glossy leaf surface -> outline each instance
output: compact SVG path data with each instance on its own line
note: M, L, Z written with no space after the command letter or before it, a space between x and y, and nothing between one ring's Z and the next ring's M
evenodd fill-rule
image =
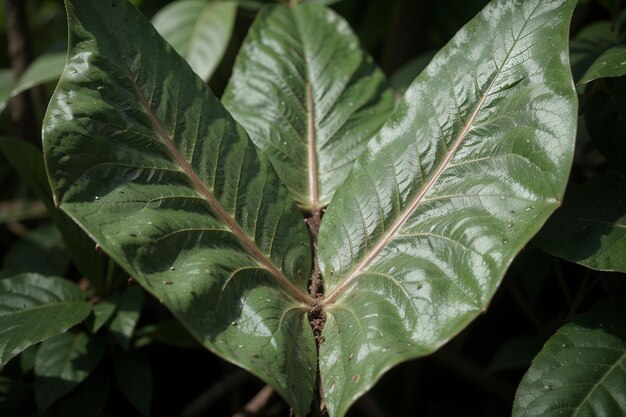
M320 352L320 372L330 416L343 416L350 405L394 364L432 352L462 330L474 318L486 308L512 259L535 233L560 203L571 165L576 125L576 97L570 72L567 49L569 21L576 1L570 0L493 1L442 49L407 91L395 114L372 140L343 185L337 191L323 219L318 242L320 263L327 295L324 302L327 317Z
M23 274L18 276L0 280L0 366L4 366L9 360L30 346L63 332L82 321L91 311L91 305L84 301L84 294L76 285L69 281L60 278L46 277L36 274Z
M315 343L306 315L310 302L305 282L310 273L311 251L306 228L286 188L282 187L269 161L260 153L203 82L136 9L123 0L97 1L67 0L70 40L68 64L49 106L44 123L44 148L52 188L60 207L73 217L96 241L146 289L162 301L204 346L271 383L298 413L305 414L311 401L316 370Z
M623 178L615 176L598 176L581 185L572 185L565 196L564 205L550 219L536 239L536 244L542 249L553 255L599 270L626 272L626 182Z
M208 81L220 62L231 38L238 2L232 1L183 0L172 3L159 11L151 21L157 30L172 46L179 54L185 58L191 67L203 80Z
M36 400L40 410L44 410L64 395L71 391L93 371L103 357L105 347L104 342L84 332L68 332L45 341L38 350L35 365L35 378L34 383Z
M626 298L617 298L603 303L590 312L579 316L559 329L546 343L541 352L534 358L533 363L520 384L513 407L513 417L606 417L626 415Z
M367 54L360 48L359 41L344 20L332 11L316 4L303 4L293 7L282 5L269 6L260 12L240 50L233 72L222 101L235 118L245 127L254 142L268 155L281 179L290 190L297 204L306 211L317 211L328 204L337 187L343 182L354 161L364 149L368 141L387 119L393 108L393 98L382 73Z

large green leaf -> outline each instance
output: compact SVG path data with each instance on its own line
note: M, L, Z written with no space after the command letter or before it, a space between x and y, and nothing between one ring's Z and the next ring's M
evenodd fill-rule
M281 179L290 190L295 200L304 210L315 212L326 206L337 188L344 180L354 161L364 149L368 141L389 117L393 108L393 95L387 87L384 76L371 59L360 47L359 41L344 20L332 11L316 4L303 4L293 7L282 5L269 6L260 12L239 52L232 76L223 98L223 102L236 119L245 127L254 142L268 155Z
M44 410L64 395L76 388L95 368L103 357L105 345L103 341L87 333L81 332L67 332L59 335L44 342L38 350L35 365L35 376L34 383L36 400L40 410Z
M513 407L513 417L614 417L626 415L626 299L622 297L606 301L588 313L579 316L559 329L547 342L520 383Z
M594 269L612 271L626 272L626 181L622 178L614 176L598 176L579 186L574 184L567 192L564 204L548 222L536 239L536 244L542 249L549 253Z
M67 0L70 45L68 63L44 119L44 146L48 171L56 200L96 241L146 289L163 302L208 349L270 382L299 414L306 414L312 397L316 366L316 344L306 314L312 302L307 291L307 279L310 273L311 251L306 228L286 188L282 187L269 161L255 148L242 127L237 125L204 83L158 34L147 20L124 0L99 1Z
M46 277L36 274L24 274L0 280L0 367L5 365L9 360L30 346L45 340L62 332L82 321L91 311L91 305L84 301L84 294L76 285L64 279L52 277Z
M320 372L330 416L343 416L350 405L394 364L430 353L461 331L472 319L485 310L511 261L561 202L571 164L577 117L577 103L568 61L567 39L574 0L540 0L520 1L496 0L456 34L408 89L397 110L358 159L345 183L337 190L322 223L318 241L320 266L324 279L326 320L320 352Z
M229 43L233 28L238 3L230 1L184 0L172 3L161 10L154 17L152 21L156 29L189 64L194 71L204 80L208 81L220 62Z

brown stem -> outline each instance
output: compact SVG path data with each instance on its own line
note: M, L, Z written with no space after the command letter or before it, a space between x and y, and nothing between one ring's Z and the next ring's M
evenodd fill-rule
M315 305L309 310L309 321L315 337L316 343L318 362L318 368L316 378L316 383L315 394L313 400L309 417L327 417L326 407L324 401L324 397L319 366L319 349L324 340L322 333L325 322L325 315L322 308L323 286L323 281L319 267L317 255L318 251L317 246L317 237L321 223L322 217L322 212L316 209L305 221L309 229L312 238L313 258L312 273L309 282L309 292L312 299L316 300Z
M199 417L205 415L212 405L223 398L226 393L235 388L240 387L243 382L249 377L248 373L242 370L237 370L221 379L204 391L183 409L180 414L181 417Z
M12 68L16 79L22 75L32 60L32 56L25 7L25 2L22 0L4 0L8 43L8 50ZM10 103L10 112L12 121L16 128L17 135L28 140L33 143L39 145L39 131L33 110L32 99L29 91L26 91L13 98Z
M233 417L248 417L256 415L264 408L269 400L272 396L274 392L273 388L269 385L265 385L244 407L243 409L233 415Z

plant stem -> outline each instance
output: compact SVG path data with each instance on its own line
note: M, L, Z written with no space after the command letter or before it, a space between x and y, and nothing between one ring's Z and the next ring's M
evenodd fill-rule
M532 307L521 292L515 283L512 279L507 279L506 284L507 288L515 301L525 315L537 330L541 334L545 334L545 328L544 323L540 317L536 313Z
M233 389L240 387L243 382L250 377L246 371L240 370L235 371L235 372L228 374L223 378L218 381L203 392L184 408L180 413L180 417L200 417L206 414L207 410L216 402L223 398L224 394Z
M12 68L16 79L23 74L32 60L31 46L29 37L25 5L24 0L4 0L8 42L8 50ZM11 117L12 121L16 128L17 135L39 146L40 145L38 124L34 116L31 96L29 91L25 91L12 99L10 103Z
M233 417L248 417L253 416L259 413L266 405L269 400L272 396L274 392L273 388L269 385L265 385L244 407L242 410L234 414Z
M322 212L316 209L305 221L309 229L312 238L313 260L312 273L309 282L309 287L310 295L316 302L309 312L309 321L315 337L318 361L315 392L310 413L310 417L325 417L327 416L322 385L321 384L321 376L319 368L319 349L324 340L322 333L325 322L325 314L322 307L323 287L323 282L319 267L317 255L318 251L317 246L317 237L322 218Z

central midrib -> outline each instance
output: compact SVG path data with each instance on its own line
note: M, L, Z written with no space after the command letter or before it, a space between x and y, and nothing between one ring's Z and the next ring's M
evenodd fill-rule
M247 252L260 264L271 273L280 285L292 296L297 300L307 305L311 306L315 303L313 299L293 285L285 276L265 255L248 236L221 204L212 194L174 144L173 140L164 128L151 106L141 92L138 86L130 73L127 74L135 93L151 122L152 126L174 160L181 168L190 181L193 186L203 197L220 220L224 222L231 231L242 244Z
M311 83L310 81L306 83L306 98L307 120L307 139L308 165L309 195L311 206L311 213L315 213L320 210L319 203L319 186L317 160L316 137L313 96Z
M384 234L361 261L351 270L341 284L329 294L323 302L323 307L333 303L339 296L359 275L364 269L380 252L392 239L397 232L403 225L420 203L423 201L424 197L448 166L448 164L462 143L472 126L486 99L499 76L502 69L508 60L510 55L517 43L516 38L502 61L502 63L497 69L492 79L482 95L475 108L445 156L428 180L401 215ZM525 29L527 23L530 19L530 15L522 27L521 32Z

